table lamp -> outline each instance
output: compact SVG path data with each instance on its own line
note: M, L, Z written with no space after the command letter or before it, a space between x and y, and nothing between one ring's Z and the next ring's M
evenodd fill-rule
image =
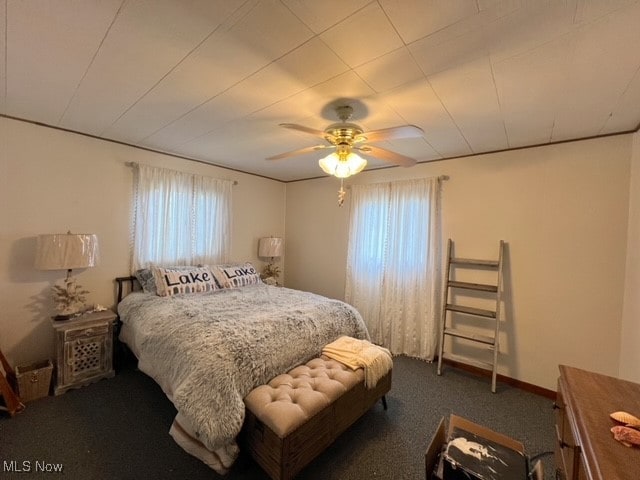
M265 267L262 274L263 280L267 283L275 283L277 286L277 279L280 272L279 267L273 264L274 260L281 257L283 253L283 239L279 237L264 237L259 240L258 256L264 258L269 258L269 262Z
M65 234L47 234L38 236L37 241L35 267L40 270L68 270L63 286L53 285L53 296L57 314L53 319L58 320L67 319L82 312L85 306L85 297L89 292L81 287L72 275L72 269L92 267L98 265L98 240L96 234L73 234L69 232Z

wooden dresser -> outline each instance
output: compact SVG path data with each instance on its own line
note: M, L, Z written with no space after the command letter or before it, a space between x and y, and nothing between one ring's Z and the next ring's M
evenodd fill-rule
M610 431L611 427L618 424L609 417L610 412L625 411L640 417L640 384L635 383L567 366L561 365L556 404L556 428L558 440L556 447L556 479L563 480L636 480L640 478L640 447L629 448L616 441Z

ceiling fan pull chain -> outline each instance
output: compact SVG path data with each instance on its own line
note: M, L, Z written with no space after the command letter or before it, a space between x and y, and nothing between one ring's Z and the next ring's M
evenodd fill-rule
M345 179L341 178L341 185L340 189L338 193L338 207L342 207L345 198L346 192L344 188L344 180Z

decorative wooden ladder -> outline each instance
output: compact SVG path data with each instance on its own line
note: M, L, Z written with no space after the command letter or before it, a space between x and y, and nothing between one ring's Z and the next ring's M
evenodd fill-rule
M13 416L21 411L26 407L22 403L9 382L11 382L15 387L16 383L15 373L4 356L0 349L0 361L2 368L0 368L0 394L3 398L6 406L0 406L0 410L4 410L9 412L10 416Z
M496 385L500 313L503 261L504 241L500 240L498 260L480 260L453 257L453 241L448 239L447 256L443 294L441 321L440 340L438 350L438 359L437 374L441 376L443 359L472 365L485 370L489 368L492 373L491 392L496 393ZM493 362L491 363L468 357L444 352L445 340L447 336L459 338L469 341L488 345L493 351ZM447 312L455 312L478 317L482 317L494 320L494 330L492 335L484 335L468 330L460 329L448 326L447 317ZM496 305L494 310L483 309L449 303L451 289L463 289L488 293L495 295ZM495 270L497 274L496 284L473 283L460 281L450 280L452 268L456 267L487 270Z

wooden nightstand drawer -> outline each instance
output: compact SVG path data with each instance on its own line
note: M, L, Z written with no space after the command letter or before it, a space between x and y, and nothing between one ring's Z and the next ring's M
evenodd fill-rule
M65 341L68 341L80 338L85 338L109 334L112 328L111 324L106 324L102 325L98 325L90 327L68 330L65 333Z

